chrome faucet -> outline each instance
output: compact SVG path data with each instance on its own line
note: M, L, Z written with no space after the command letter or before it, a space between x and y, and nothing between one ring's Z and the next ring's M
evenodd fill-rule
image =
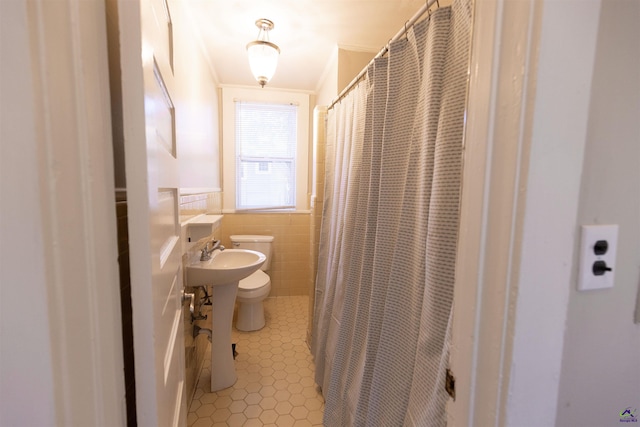
M211 255L213 251L217 249L221 251L225 249L221 244L220 240L212 240L210 243L212 244L211 249L208 249L209 243L208 241L207 243L201 251L201 254L200 261L206 261L211 259Z

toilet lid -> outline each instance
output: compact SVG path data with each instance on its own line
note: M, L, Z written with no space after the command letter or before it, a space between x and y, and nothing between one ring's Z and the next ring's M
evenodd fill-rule
M239 288L248 290L257 289L264 286L269 283L270 277L261 270L257 270L257 271L253 273L245 279L240 280L239 284Z

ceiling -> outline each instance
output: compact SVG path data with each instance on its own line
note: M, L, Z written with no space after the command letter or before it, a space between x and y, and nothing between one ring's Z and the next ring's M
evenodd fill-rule
M259 31L254 22L260 18L268 18L276 25L269 35L271 41L280 47L281 53L276 73L267 86L272 87L310 91L315 91L323 74L337 47L359 51L378 52L419 9L425 4L425 0L188 0L194 20L201 33L203 44L220 84L239 85L258 85L250 71L246 54L246 44L256 39Z

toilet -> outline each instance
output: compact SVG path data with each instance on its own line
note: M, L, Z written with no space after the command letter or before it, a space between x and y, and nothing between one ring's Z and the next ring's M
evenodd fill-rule
M253 331L261 329L265 326L265 321L263 301L269 294L271 289L271 284L270 277L264 272L269 270L271 259L273 236L253 235L231 235L230 238L234 249L243 249L254 250L263 253L267 258L261 268L253 273L245 279L240 280L236 300L238 304L238 312L236 324L236 328L241 331Z

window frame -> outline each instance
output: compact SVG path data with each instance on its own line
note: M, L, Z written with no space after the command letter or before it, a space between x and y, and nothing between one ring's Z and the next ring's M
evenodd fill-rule
M253 88L229 86L222 86L221 92L222 112L222 144L223 208L222 213L251 212L283 212L287 213L298 212L309 212L309 187L310 119L310 97L309 93L278 90L266 88ZM294 104L298 106L297 129L297 141L295 163L295 182L296 186L295 197L296 202L295 208L275 209L236 209L236 158L235 101L289 104Z

